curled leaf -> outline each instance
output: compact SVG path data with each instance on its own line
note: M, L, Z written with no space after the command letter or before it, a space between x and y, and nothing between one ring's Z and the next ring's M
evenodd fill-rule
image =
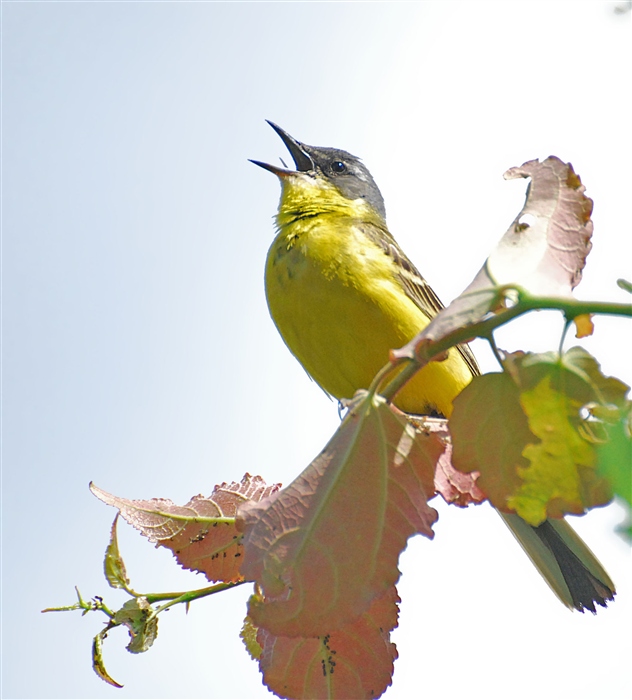
M505 179L526 178L531 179L526 201L520 213L489 258L486 265L491 278L496 285L510 284L522 286L534 294L567 296L579 282L590 249L593 226L590 218L593 206L593 201L585 196L585 188L569 163L565 163L553 155L543 161L533 160L508 170L504 175Z
M106 550L104 561L104 573L111 587L116 588L127 588L130 582L126 572L126 568L118 547L117 532L116 528L119 515L117 512L111 530L110 541Z
M426 344L440 339L456 330L481 321L486 315L503 309L512 302L512 295L504 288L521 287L535 295L568 296L579 282L591 246L590 239L594 228L590 218L593 202L584 195L585 188L569 163L565 163L553 155L543 161L533 160L505 172L505 179L522 177L531 179L524 206L472 282L449 306L434 317L429 325L404 347L392 353L393 358L419 357L419 352Z
M128 629L131 640L126 649L132 653L141 653L148 650L153 644L157 636L157 617L153 613L153 609L146 598L141 595L126 602L115 614L112 622L117 625L125 625Z
M92 647L92 663L95 673L103 680L107 683L117 688L122 688L123 686L114 680L108 673L105 667L103 656L103 641L107 635L108 627L94 637Z

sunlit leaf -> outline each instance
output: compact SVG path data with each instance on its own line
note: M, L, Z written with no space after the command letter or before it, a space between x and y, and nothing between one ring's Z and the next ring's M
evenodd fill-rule
M391 683L394 661L397 657L396 647L390 640L390 633L397 625L399 596L393 586L373 601L369 609L353 622L328 634L316 638L286 637L277 637L264 629L259 629L257 637L262 648L259 664L265 684L279 697L301 700L324 699L379 698Z
M608 503L612 496L612 489L607 479L597 472L597 446L609 443L611 431L608 421L617 421L622 406L626 405L626 385L616 379L602 375L595 360L583 350L574 348L560 357L557 353L530 354L516 353L505 357L505 373L476 377L454 402L454 412L449 423L453 441L453 465L462 472L480 471L478 485L499 510L516 512L534 527L549 517L557 518L569 513L581 514L590 508Z
M553 155L541 162L534 160L508 170L505 174L506 179L531 178L524 206L470 285L445 309L435 316L429 325L403 348L392 353L394 358L419 356L419 351L429 342L438 340L451 332L480 321L488 314L503 309L507 302L500 286L505 285L524 288L533 295L568 296L580 280L591 245L590 240L594 228L590 218L593 202L584 195L585 188L571 166Z
M526 202L522 210L488 259L486 266L495 284L516 284L537 295L568 295L579 282L590 249L593 226L590 218L593 206L593 201L585 196L585 188L569 163L565 163L556 157L552 156L541 162L535 160L527 162L521 166L509 169L505 174L505 179L531 178Z
M453 440L452 463L460 472L480 472L476 484L497 509L508 510L507 498L520 488L522 481L518 473L518 467L529 465L521 453L525 446L536 439L530 430L527 419L521 406L519 389L507 373L492 373L476 377L455 399L453 412L448 423Z
M576 332L575 337L580 338L588 337L593 334L594 330L594 325L590 314L581 314L583 315L576 316L573 320L576 328Z
M532 389L522 392L520 401L529 422L530 429L539 441L524 446L523 455L529 462L529 466L517 469L523 481L519 489L507 499L507 504L531 525L538 525L549 516L560 516L566 513L582 514L586 508L607 503L611 498L611 491L606 481L598 478L595 470L596 456L594 446L584 439L568 417L577 413L577 405L565 395L552 389L550 377L546 377Z
M116 588L126 588L130 582L126 572L126 568L118 547L117 534L116 528L119 515L118 512L112 525L111 532L110 541L106 550L104 561L104 569L105 575L111 587Z
M598 468L598 473L606 477L612 486L614 493L626 501L628 506L632 506L632 442L631 437L632 413L629 405L626 410L621 412L620 417L615 424L609 426L609 441L597 446Z
M90 489L102 501L119 509L121 516L151 541L172 551L181 565L185 568L204 573L210 581L231 582L241 580L240 567L243 552L240 536L235 527L234 518L238 507L249 500L258 501L280 489L279 484L269 486L259 477L246 474L240 483L224 483L216 487L210 497L195 496L184 506L178 506L168 499L130 500L112 495L91 484Z
M245 559L241 571L247 579L257 581L263 596L250 600L249 613L255 624L279 636L317 636L328 633L354 619L368 608L374 598L394 584L399 576L397 561L409 537L417 532L432 538L436 512L426 501L434 492L434 466L443 449L442 441L433 435L418 435L402 414L382 399L365 394L362 400L353 404L339 429L324 450L292 484L260 504L248 504L240 509L240 525L244 530Z
M253 623L250 617L246 615L240 634L240 636L249 654L253 660L260 660L262 649L257 639L258 628Z
M122 688L123 686L114 680L108 673L105 667L103 656L103 641L107 635L107 629L94 636L92 647L92 663L95 673L103 680L107 683L117 688Z
M139 596L126 602L114 615L113 622L118 625L125 625L128 629L131 640L126 649L132 653L141 653L148 650L153 644L157 636L157 616L153 615L153 609L145 597Z

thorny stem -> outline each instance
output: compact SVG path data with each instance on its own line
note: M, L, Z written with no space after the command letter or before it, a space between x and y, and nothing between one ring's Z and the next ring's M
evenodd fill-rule
M177 596L154 610L151 617L155 617L168 608L176 604L184 603L188 606L193 601L246 583L245 579L237 582L222 582L206 588L174 594ZM165 599L165 594L161 595L149 595L145 596L150 603Z
M128 590L129 594L136 598L144 597L150 604L166 600L167 602L153 611L152 617L156 616L164 610L176 604L184 603L188 606L193 601L230 588L246 583L245 579L234 582L223 582L204 588L190 591L149 594L142 594ZM75 586L79 602L66 606L46 608L41 612L56 612L82 610L84 615L88 612L98 610L103 612L112 620L116 614L103 601L102 597L96 596L90 601L83 600L79 591Z
M102 611L111 619L114 617L115 613L104 603L102 597L96 596L90 601L84 601L77 587L75 585L75 589L78 598L78 602L71 605L65 606L46 608L40 612L60 612L78 610L82 610L84 615L89 612L98 610Z

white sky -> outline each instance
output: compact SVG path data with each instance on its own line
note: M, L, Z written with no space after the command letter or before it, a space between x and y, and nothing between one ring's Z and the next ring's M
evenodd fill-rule
M506 168L553 154L572 162L595 202L593 249L578 294L582 298L627 301L614 280L631 275L630 15L615 14L610 2L468 2L380 3L2 3L2 231L3 237L2 698L269 698L238 637L249 586L163 615L155 647L139 657L126 653L127 633L117 629L104 644L108 671L126 687L116 691L97 679L90 666L90 644L102 621L95 615L38 613L45 606L73 603L75 583L86 597L101 595L113 606L125 599L103 582L102 557L114 512L88 494L88 481L127 498L162 496L181 503L223 481L239 480L246 470L286 484L319 452L338 424L337 410L289 355L268 317L263 290L263 267L280 189L274 177L247 163L248 157L275 162L286 150L263 119L270 118L307 143L340 147L364 158L383 191L391 231L446 302L465 287L522 205L525 183L502 181ZM605 699L630 698L632 575L629 548L612 531L623 515L617 504L574 522L619 585L616 603L596 616L567 612L543 583L497 517L486 507L464 511L442 506L434 543L417 537L402 557L401 612L394 683L385 697ZM158 551L123 524L119 539L135 589L149 592L205 586L204 578L179 570L166 550ZM632 384L630 321L597 319L595 336L584 343L609 372ZM506 349L554 349L561 324L556 316L533 315L499 338ZM486 369L495 368L484 348L477 348Z

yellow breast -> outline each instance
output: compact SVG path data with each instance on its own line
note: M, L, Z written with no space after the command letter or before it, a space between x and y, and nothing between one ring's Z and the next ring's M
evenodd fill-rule
M399 282L394 262L382 249L368 240L354 218L335 211L284 222L269 251L266 266L266 294L271 315L286 344L313 379L327 392L337 398L350 398L359 388L367 388L375 375L388 362L389 349L401 347L426 325L429 319L407 295ZM403 410L414 413L426 413L435 409L447 416L451 411L451 401L472 378L455 350L445 363L433 363L425 368L396 396L395 403Z

